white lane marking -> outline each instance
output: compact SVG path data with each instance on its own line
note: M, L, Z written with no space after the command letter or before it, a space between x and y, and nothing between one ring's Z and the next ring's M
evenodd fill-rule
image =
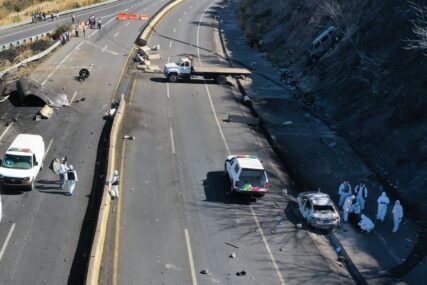
M47 155L50 150L51 147L54 141L54 138L52 138L49 143L44 156L43 161L44 159Z
M166 88L167 86L166 90L167 88L167 98L170 98L170 93L169 82L167 82Z
M114 55L118 55L119 53L105 48L105 47L103 48L89 41L84 42L95 47L103 51L104 51L104 49L109 53L113 54Z
M112 37L114 38L118 36L120 32L118 32Z
M250 208L252 216L256 224L259 233L261 237L268 254L270 257L274 268L279 279L281 284L285 285L285 283L282 275L275 259L275 258L272 253L269 245L266 238L260 225L256 214L251 204L250 207Z
M172 153L175 154L175 148L174 139L173 130L171 126L170 129L170 135L171 139Z
M181 22L182 20L182 18L179 18L178 22Z
M176 32L176 28L174 28L173 31L174 34Z
M172 41L170 41L170 45L169 45L171 49L172 45Z
M75 91L70 101L70 106L74 101L75 96L76 98L77 92L78 91Z
M59 65L57 65L44 81L40 84L43 85L44 85L57 70L60 66L61 65L72 55L74 51L78 49L84 42L83 41L77 45L65 58L61 61Z
M190 241L188 230L189 229L184 229L186 242L188 255L190 264L190 267L192 279L192 283L193 285L197 285L197 281L194 264L192 251Z
M129 22L128 22L124 25L127 26L131 23Z
M13 223L9 231L4 244L0 252L0 264L1 262L1 261L6 249L11 237L16 225L17 224Z
M105 51L108 46L109 45L105 45L103 49L102 48L102 52L106 52Z
M285 285L284 280L279 268L273 255L260 225L257 216L251 205L250 207L252 216L263 241L265 247L278 277L281 285ZM228 155L231 155L230 149L223 132L217 116L216 111L213 104L209 90L208 86L205 82L205 86L208 96L209 100L219 131L225 146L227 150ZM201 23L206 12L214 2L207 6L202 15L200 19L198 24L197 35L197 44L198 48L197 48L200 67L201 65L200 51L199 44L199 39L200 29Z
M14 35L28 31L42 27L49 25L50 25L54 22L49 22L42 25L39 25L23 30L8 34L4 35L5 36L0 36L0 39L9 36ZM94 10L90 12L81 14L78 14L77 17L83 16L86 15L94 14L94 12L97 12L109 9L115 7L123 5L126 5L126 3L120 3L120 4L113 6L114 5L98 10ZM69 18L67 17L63 17L55 23L64 21L68 22L69 20ZM113 14L101 16L103 17L107 17L111 15L115 15L118 13L115 13Z
M7 132L8 132L12 125L12 123L10 123L9 126L6 127L6 128L0 136L0 140L2 140L2 139Z

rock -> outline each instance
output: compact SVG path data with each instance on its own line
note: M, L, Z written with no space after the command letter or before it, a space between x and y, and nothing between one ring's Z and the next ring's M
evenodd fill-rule
M200 273L205 275L209 273L207 269L202 269L200 272Z
M229 256L229 258L236 258L236 256L237 256L235 252L232 252Z

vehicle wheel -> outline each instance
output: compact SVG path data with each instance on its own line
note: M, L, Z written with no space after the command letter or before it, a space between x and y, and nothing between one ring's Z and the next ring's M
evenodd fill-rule
M226 79L225 75L220 75L216 77L216 81L218 85L225 85L226 83Z
M178 77L176 73L172 73L168 75L168 81L173 83L178 81Z

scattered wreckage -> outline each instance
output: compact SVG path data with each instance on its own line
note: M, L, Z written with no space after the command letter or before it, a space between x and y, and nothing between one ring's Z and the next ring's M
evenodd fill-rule
M160 73L162 72L158 65L153 65L151 64L151 60L159 59L161 58L160 53L160 46L159 44L151 48L146 45L139 47L135 55L134 60L135 61L140 63L137 67L138 70L141 70L146 73Z

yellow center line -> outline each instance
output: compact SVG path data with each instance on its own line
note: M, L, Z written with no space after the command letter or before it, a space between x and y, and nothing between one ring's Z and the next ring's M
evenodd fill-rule
M133 79L133 80L130 96L128 106L131 106L132 105L132 101L135 88L136 83L136 79Z
M120 198L117 199L117 205L116 226L115 237L114 256L113 279L113 285L117 285L118 283L118 270L119 256L120 234L121 211L121 199L123 199L122 194L122 187L124 179L124 169L125 157L126 145L126 141L123 141L121 159L120 171L119 196Z

